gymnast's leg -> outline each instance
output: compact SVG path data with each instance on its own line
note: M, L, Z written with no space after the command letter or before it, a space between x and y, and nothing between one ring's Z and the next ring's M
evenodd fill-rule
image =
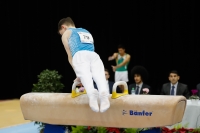
M88 58L88 53L87 51L81 52L83 51L78 51L73 58L73 63L72 61L74 69L75 72L77 77L80 78L82 84L86 90L87 94L89 98L89 105L93 111L98 112L99 112L98 99L98 92L94 87L93 83L92 74L90 68L90 60Z
M109 90L108 86L106 82L104 67L103 63L99 56L99 55L94 52L92 56L93 60L92 58L91 66L92 76L97 85L98 91L99 89L100 105L100 112L105 112L110 106L110 102L108 97L109 95L108 90Z

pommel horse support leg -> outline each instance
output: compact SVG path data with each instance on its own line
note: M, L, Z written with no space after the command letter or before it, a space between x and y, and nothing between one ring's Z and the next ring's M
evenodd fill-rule
M183 96L144 95L128 95L128 91L127 84L122 81L115 83L113 87L113 94L109 98L111 106L106 112L102 113L98 112L99 113L94 112L90 109L88 101L88 97L85 93L79 94L75 94L73 87L72 88L73 95L70 93L28 93L21 96L20 101L21 109L25 120L39 121L45 123L56 125L71 125L94 126L110 127L129 128L141 128L156 127L167 126L175 124L181 122L185 111L187 99ZM124 85L125 89L123 93L117 94L116 89L117 85Z

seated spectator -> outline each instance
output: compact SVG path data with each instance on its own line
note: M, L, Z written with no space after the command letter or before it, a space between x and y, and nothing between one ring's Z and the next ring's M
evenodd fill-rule
M129 85L128 90L129 94L131 94L131 91L133 87L135 90L135 94L138 95L145 93L143 89L147 88L146 89L148 90L147 94L148 92L150 95L150 91L151 87L143 82L146 82L148 78L148 73L146 69L142 66L136 66L132 68L131 72L131 76L135 83Z
M186 97L188 99L190 95L188 88L188 86L186 84L180 83L177 81L181 78L180 77L177 71L175 70L174 70L169 73L169 77L168 77L170 82L168 83L163 84L160 95L182 95Z
M115 82L109 81L110 75L108 69L105 69L105 76L108 86L109 90L108 90L111 95L112 93L112 91L114 83ZM117 86L116 92L118 93L122 93L121 89L118 87ZM98 89L96 84L94 81L94 88Z

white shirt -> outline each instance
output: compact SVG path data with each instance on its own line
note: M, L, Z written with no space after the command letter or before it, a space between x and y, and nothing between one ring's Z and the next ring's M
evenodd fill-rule
M139 89L138 94L139 96L143 83L143 82L139 84L136 84L136 90L138 85L139 87Z
M171 84L170 88L171 86L170 90L170 94L171 94L172 86L176 87L174 89L174 95L176 95L178 82L177 83L173 85L171 82Z

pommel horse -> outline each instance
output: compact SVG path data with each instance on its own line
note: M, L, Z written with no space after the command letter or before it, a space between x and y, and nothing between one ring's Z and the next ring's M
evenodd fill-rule
M110 108L106 112L102 113L97 113L92 111L89 106L87 92L77 93L75 89L77 84L75 82L72 86L72 93L40 93L42 92L34 93L29 93L23 94L20 98L20 104L23 116L25 120L37 121L54 125L70 125L93 126L109 127L128 128L141 128L156 127L169 126L181 122L185 111L187 99L183 96L177 96L155 95L128 95L128 87L125 81L118 81L113 86L113 91L109 98L110 102ZM117 93L116 89L118 85L123 85L125 89L123 93Z

